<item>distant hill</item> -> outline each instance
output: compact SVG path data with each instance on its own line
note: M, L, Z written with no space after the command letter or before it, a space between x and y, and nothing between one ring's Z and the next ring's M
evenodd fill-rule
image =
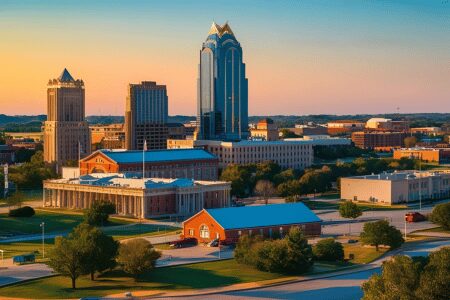
M396 120L409 120L411 127L440 126L446 123L450 123L450 113L417 113L415 114L381 114L371 115L367 114L353 115L286 115L264 116L249 116L249 123L255 123L259 120L267 117L273 119L276 124L280 127L291 127L297 124L304 124L310 122L322 124L334 120L355 120L366 121L373 117L379 117L388 118ZM40 131L41 123L46 120L46 115L27 116L23 115L11 116L0 114L0 129L8 131ZM124 116L87 116L86 119L91 124L101 124L124 123ZM174 123L187 123L196 119L196 116L173 115L168 118L169 122Z

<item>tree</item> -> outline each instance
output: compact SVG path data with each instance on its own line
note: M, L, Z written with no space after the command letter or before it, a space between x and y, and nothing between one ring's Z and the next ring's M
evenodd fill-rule
M70 238L56 237L55 242L54 248L50 252L50 256L49 264L54 270L62 275L70 278L72 283L72 289L76 289L76 280L80 275L84 274L83 257L83 248L79 245L78 241Z
M75 239L83 250L83 268L84 272L90 274L91 280L94 280L95 273L104 271L112 268L117 264L115 259L118 253L119 243L99 229L91 226L86 223L82 223L76 227L71 235L71 238Z
M332 238L328 238L326 239L321 240L314 246L313 250L314 256L315 256L317 260L328 261L342 261L344 258L344 251L343 247L341 243L337 242Z
M417 142L417 138L414 136L409 136L411 137L406 137L404 140L404 144L406 148L411 148L415 146Z
M144 239L134 239L120 245L119 250L118 262L122 265L124 271L130 274L137 280L139 275L154 268L156 261L161 255L161 253L155 250L152 244L148 241Z
M110 214L115 214L116 210L115 204L111 202L103 200L99 200L93 202L91 206L85 213L85 222L93 226L103 226L108 223L108 219Z
M439 204L434 207L430 216L431 221L434 223L438 224L444 228L445 229L450 229L450 203L442 203L444 204Z
M313 263L313 256L312 247L308 243L308 241L299 227L291 227L291 228L285 238L284 238L287 244L288 251L287 260L287 264L285 270L289 273L302 273L308 271L312 267Z
M255 192L255 194L261 197L265 200L265 204L268 204L268 199L275 194L275 189L273 183L267 180L259 180L256 184L254 192Z
M344 201L346 202L342 202L339 206L339 213L341 217L351 219L355 219L362 215L362 212L358 205L354 203L351 201ZM351 233L351 222L349 222L349 236Z
M416 262L408 256L394 256L392 260L384 262L382 266L382 271L381 275L375 274L366 282L361 285L365 296L361 299L368 300L391 299L399 299L412 300L417 299L415 295L415 290L419 283L419 275L422 267L420 262Z
M448 299L450 294L450 247L446 247L430 254L428 264L425 266L421 275L419 288L416 293L419 299L430 300L441 300Z
M241 263L254 266L258 269L263 271L283 273L303 273L310 269L313 263L313 256L311 247L301 231L298 227L293 227L283 239L268 240L264 240L260 237L252 238L244 235L240 238L235 251L235 256L238 262Z
M224 181L228 181L231 182L231 195L239 197L244 197L248 194L247 190L251 184L251 175L247 168L237 165L228 165L222 172L220 179Z
M363 227L363 232L361 232L360 237L363 244L367 244L375 246L377 252L379 249L379 245L386 245L393 249L400 247L404 240L400 231L393 226L389 225L388 221L384 220L378 221L365 223Z

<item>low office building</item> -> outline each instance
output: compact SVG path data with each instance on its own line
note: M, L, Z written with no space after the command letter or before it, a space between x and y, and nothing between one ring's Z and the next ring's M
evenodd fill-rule
M353 132L351 136L352 141L355 145L357 147L364 149L370 149L382 151L389 151L396 148L400 148L404 146L404 140L407 136L407 132L396 132L374 131L361 131L357 132Z
M278 128L277 126L272 119L268 118L266 118L261 120L257 123L255 127L250 129L251 138L256 140L269 141L274 141L278 140L279 137L278 132Z
M248 141L230 142L206 140L168 140L168 149L197 148L201 148L206 150L215 155L219 160L219 167L223 168L230 164L240 164L259 163L267 161L272 161L278 164L283 168L304 169L312 165L313 161L313 150L311 141L299 140L301 141Z
M352 142L351 139L343 137L332 137L328 135L306 135L302 138L288 138L283 140L286 141L305 141L309 142L314 146L350 146Z
M369 202L388 205L428 199L438 199L450 196L450 170L443 170L441 171L406 171L390 173L383 173L376 175L370 175L341 178L341 198L347 200Z
M313 135L327 135L328 133L327 127L324 126L311 124L311 125L300 124L296 124L293 128L283 128L286 130L300 136Z
M145 177L168 178L188 178L198 180L218 180L218 158L202 149L167 149L165 150L151 150L145 151ZM92 173L133 173L137 176L142 176L143 160L143 151L139 150L100 150L93 153L80 161L80 174L84 175Z
M410 132L413 134L420 134L436 136L436 135L440 135L444 134L442 128L438 127L421 127L419 128L410 128Z
M111 202L116 205L116 214L141 218L168 216L190 216L205 208L217 208L230 206L230 183L218 181L195 181L191 179L129 178L127 174L92 174L73 179L44 180L43 207L52 207L74 209L87 209L96 201L102 200Z
M365 128L372 131L397 131L404 132L408 131L409 127L409 123L406 121L399 120L395 120L383 118L370 118L366 123L366 124Z
M327 123L327 130L329 135L343 135L350 134L351 132L363 130L365 126L365 123L360 121L354 120L337 120L335 121L331 121Z
M125 135L124 124L120 123L116 124L102 125L90 125L92 149L96 150L101 149L125 149Z
M12 146L8 145L0 145L0 164L4 164L5 163L10 164L15 162L15 150Z
M321 233L321 220L308 208L304 204L300 203L278 204L255 206L233 207L217 209L204 209L195 215L183 222L183 235L186 239L191 237L195 238L200 242L208 242L215 239L222 241L236 242L241 235L272 237L281 237L288 233L291 227L297 226L301 228L305 235L312 236L319 236Z
M439 164L440 158L440 150L432 148L402 148L400 149L395 149L393 152L393 158L396 159L406 158L417 159L428 162L438 162Z

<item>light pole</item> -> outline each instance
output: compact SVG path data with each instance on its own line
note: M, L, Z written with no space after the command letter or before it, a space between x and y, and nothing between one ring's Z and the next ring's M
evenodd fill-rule
M40 225L40 226L42 229L42 257L45 258L45 222L42 222Z

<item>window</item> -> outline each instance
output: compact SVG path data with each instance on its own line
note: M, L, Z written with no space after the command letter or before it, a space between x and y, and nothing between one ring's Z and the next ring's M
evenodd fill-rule
M210 237L209 232L209 230L207 226L205 225L201 225L200 230L200 237L203 238L208 238Z
M189 229L189 236L194 236L194 229Z

